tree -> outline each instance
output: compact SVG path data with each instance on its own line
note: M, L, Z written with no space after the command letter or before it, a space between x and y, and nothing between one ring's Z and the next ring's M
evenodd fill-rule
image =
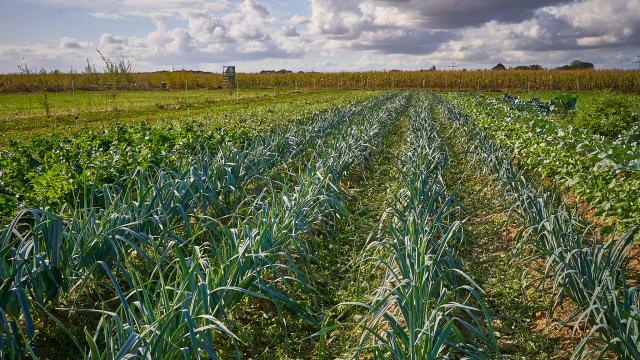
M563 70L590 70L595 68L594 64L589 62L585 62L580 60L573 60L569 65L565 65L558 68L558 69Z
M537 64L534 64L530 65L520 65L515 67L514 69L517 70L541 70L543 69L542 66L541 66Z
M502 63L498 63L497 65L492 68L492 70L506 70L506 68Z

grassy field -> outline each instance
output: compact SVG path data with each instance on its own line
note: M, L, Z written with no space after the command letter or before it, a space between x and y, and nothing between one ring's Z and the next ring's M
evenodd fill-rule
M242 91L237 99L224 91L119 92L117 107L82 111L76 125L73 112L63 111L69 93L52 99L62 112L48 120L42 113L15 117L31 95L16 94L12 110L3 109L5 137L0 156L0 358L48 359L174 358L267 359L421 359L454 358L493 359L640 358L640 300L636 226L640 221L640 151L637 145L634 95L587 92L578 94L578 104L556 92L524 93L519 98L480 93L404 91L329 91L298 92Z
M250 90L242 89L237 91L211 90L197 90L149 91L116 91L115 100L110 91L79 91L74 93L68 92L54 92L48 93L48 100L51 105L51 115L73 115L103 111L143 109L152 107L175 106L182 103L195 104L214 103L224 101L233 101L237 98L243 100L262 96L273 95L273 92L265 90ZM42 105L42 93L16 93L14 94L0 94L0 119L34 117L47 115Z
M270 112L285 111L283 107L303 113L307 110L314 111L316 107L329 106L342 97L346 97L347 91L324 91L310 92L243 90L231 93L225 90L198 90L194 91L135 91L119 92L114 103L108 94L97 92L85 92L76 94L77 113L72 105L74 97L71 93L52 93L48 95L52 110L52 117L46 117L44 110L38 103L39 94L0 94L0 144L13 140L25 140L38 135L44 135L54 132L67 135L85 127L97 129L107 125L143 122L159 125L181 124L186 121L214 122L223 118L228 119Z

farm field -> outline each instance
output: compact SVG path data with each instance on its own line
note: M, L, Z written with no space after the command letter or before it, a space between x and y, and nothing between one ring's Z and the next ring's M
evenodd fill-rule
M238 100L227 92L119 92L117 109L95 110L85 103L77 126L68 124L71 113L63 109L50 123L44 114L23 115L26 94L0 95L0 99L13 107L1 111L6 132L0 150L0 358L87 359L135 358L308 359L366 358L393 359L479 358L540 359L640 358L640 304L637 226L640 222L640 135L637 96L600 92L560 93L499 94L491 93L412 91L330 91L300 92L241 91ZM58 109L68 107L69 93L51 94Z
M230 142L240 147L252 135L290 126L317 111L343 105L372 95L366 92L320 92L313 94L283 94L273 98L255 97L238 103L234 101L209 104L195 104L190 108L173 110L153 108L149 109L89 114L83 117L82 127L71 137L64 135L74 131L74 126L65 126L65 121L55 125L46 120L39 123L37 118L20 119L14 120L18 125L8 126L15 132L7 131L5 135L11 143L0 149L0 165L3 169L0 190L0 217L5 224L7 215L12 215L17 205L60 208L69 201L74 202L82 198L85 186L92 188L120 184L121 177L128 178L137 167L161 166L176 159L171 156L171 151L189 151L193 156L200 146L220 146L220 143ZM43 134L32 141L16 141L24 137L37 135Z
M105 125L144 122L151 124L182 124L185 120L203 122L214 122L235 117L239 114L252 114L242 119L233 119L243 122L249 121L258 113L274 112L278 108L290 106L289 110L307 109L312 110L316 108L305 105L313 98L314 106L321 107L340 97L343 91L296 92L288 90L273 91L249 90L230 91L226 90L196 90L192 91L119 91L114 99L109 92L88 92L72 94L68 93L53 93L47 94L51 113L48 117L41 103L42 95L37 93L0 94L0 143L5 143L11 140L27 140L36 135L47 135L51 133L70 134L82 128L101 128Z
M210 91L188 90L159 91L135 91L117 90L114 100L112 90L94 91L60 92L48 92L48 101L50 102L52 115L73 115L76 109L78 114L89 112L138 109L154 106L158 107L176 105L182 103L209 103L236 100L236 95L240 99L249 99L261 96L272 95L271 90L238 90L237 95L235 90L214 90ZM46 115L41 103L43 93L33 92L11 94L7 93L0 95L0 102L3 119L20 117L25 118Z

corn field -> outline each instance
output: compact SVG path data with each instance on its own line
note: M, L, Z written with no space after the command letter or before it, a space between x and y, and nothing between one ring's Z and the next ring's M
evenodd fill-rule
M322 73L312 72L288 73L238 73L236 85L240 88L264 88L301 90L342 89L388 90L393 89L423 89L504 91L530 91L553 90L572 91L595 90L611 90L625 92L637 92L640 88L639 70L521 70L496 71L486 70L470 70L468 71L393 71ZM112 74L93 73L89 74L52 72L28 74L0 74L0 92L4 93L41 91L42 83L48 91L94 90L96 91L116 89L147 90L160 89L163 83L170 89L180 90L191 89L223 89L223 74L182 71L173 72L139 73L127 73L114 80Z

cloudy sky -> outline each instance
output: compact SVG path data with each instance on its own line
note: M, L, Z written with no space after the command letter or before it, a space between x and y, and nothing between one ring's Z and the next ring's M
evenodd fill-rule
M81 68L88 57L100 69L96 49L111 57L123 55L131 59L135 70L188 69L219 71L222 64L236 64L240 71L258 71L264 69L316 70L320 71L386 69L418 69L432 66L445 67L452 63L469 68L485 68L500 62L510 65L538 63L547 66L556 66L577 58L593 62L600 68L629 68L640 51L640 0L597 0L575 1L543 0L189 0L1 0L0 5L0 72L15 72L20 64L38 68L70 70Z

